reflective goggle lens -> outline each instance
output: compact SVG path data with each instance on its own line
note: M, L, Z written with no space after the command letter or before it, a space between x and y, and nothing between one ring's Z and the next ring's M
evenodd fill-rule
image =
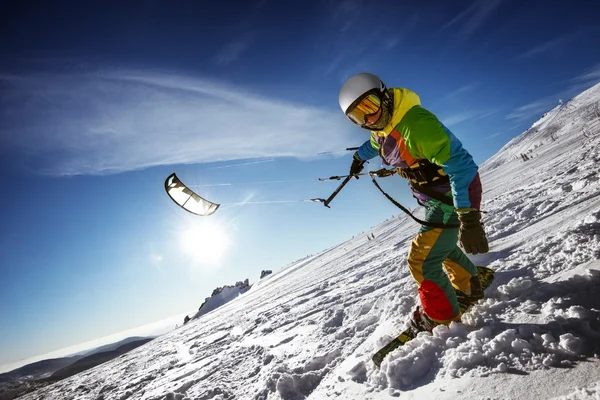
M376 113L380 110L381 106L381 101L380 97L376 94L369 94L363 99L352 110L347 112L347 116L354 122L361 126L366 124L367 117Z

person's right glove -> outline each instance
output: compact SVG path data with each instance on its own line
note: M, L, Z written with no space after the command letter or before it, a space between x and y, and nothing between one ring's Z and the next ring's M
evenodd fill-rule
M353 156L353 161L350 168L349 175L355 175L356 180L360 178L355 174L358 174L363 170L364 166L364 161L359 158L358 152L355 152Z
M458 217L460 222L459 235L459 242L466 252L473 255L486 253L489 251L489 247L484 228L481 222L481 213L475 209L467 212L458 213Z

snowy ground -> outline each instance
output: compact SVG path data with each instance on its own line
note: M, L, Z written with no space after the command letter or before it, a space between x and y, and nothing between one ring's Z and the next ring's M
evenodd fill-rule
M600 84L566 104L551 111L530 130L514 140L482 166L487 229L491 247L491 253L473 258L478 265L487 265L496 270L496 279L486 298L470 310L459 324L436 328L432 334L423 334L388 356L378 371L370 361L371 354L399 331L416 303L416 286L405 265L408 246L419 226L404 216L396 216L346 242L301 261L258 282L250 291L221 307L117 359L24 397L28 399L254 399L258 400L423 398L500 399L600 399L600 170L600 132L593 134L593 110L600 100ZM401 183L390 177L382 185ZM527 153L532 159L523 163L521 153ZM375 241L367 240L366 234L374 233Z

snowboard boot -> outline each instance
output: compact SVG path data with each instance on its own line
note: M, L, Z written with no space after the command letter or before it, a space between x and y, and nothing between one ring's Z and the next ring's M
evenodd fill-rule
M471 298L472 302L476 302L477 301L484 298L484 293L483 291L481 282L478 275L475 275L470 278L470 290L471 292L469 297Z
M470 293L468 294L456 289L455 290L461 313L465 312L469 307L471 305L475 303L479 300L484 298L484 294L480 280L478 275L470 277Z
M457 300L458 301L461 314L463 313L469 308L472 303L469 295L459 290L455 289Z
M425 314L421 311L420 306L417 306L412 316L409 321L408 327L415 333L426 331L431 332L435 326L440 325L433 321Z

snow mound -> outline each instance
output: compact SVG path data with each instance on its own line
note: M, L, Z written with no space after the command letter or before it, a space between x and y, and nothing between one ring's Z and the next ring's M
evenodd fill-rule
M250 285L248 279L244 281L239 281L233 286L228 285L214 289L210 297L207 297L200 307L194 318L197 318L205 314L218 308L241 295L249 290L251 286Z
M415 383L422 383L423 379L440 379L448 377L458 377L468 374L480 377L487 377L493 374L510 372L521 373L553 367L573 367L579 361L600 353L600 299L595 299L590 303L590 308L577 304L578 297L592 296L600 290L600 270L588 270L585 275L576 275L564 281L550 283L538 282L536 291L513 290L509 288L522 287L522 282L514 279L496 289L491 297L480 302L463 317L463 323L451 323L449 327L443 326L436 327L432 334L423 333L386 358L379 370L373 369L368 381L378 388L411 389ZM525 322L505 322L510 315L513 320L519 320L518 313L522 317L536 316ZM506 291L516 295L511 298L505 295ZM535 284L529 281L527 288L531 289ZM577 296L571 296L576 290Z

